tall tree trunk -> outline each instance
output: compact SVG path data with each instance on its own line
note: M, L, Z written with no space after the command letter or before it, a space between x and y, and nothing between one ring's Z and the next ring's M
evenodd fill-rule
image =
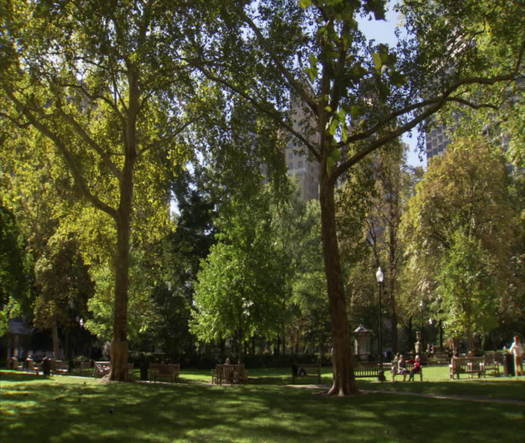
M120 215L117 225L117 248L115 260L115 295L113 325L113 337L111 345L111 358L112 362L110 380L124 381L128 380L128 352L127 329L128 292L129 284L129 261L130 213L127 218Z
M398 352L399 345L398 344L399 339L398 336L398 322L397 313L394 305L392 310L391 317L391 322L392 330L391 334L392 346L392 351L394 355Z
M138 72L133 63L128 61L129 103L127 113L126 125L124 129L124 164L119 187L120 199L116 217L117 237L117 245L115 257L115 295L113 329L113 337L111 349L112 365L110 380L128 381L128 350L127 331L130 245L134 169L137 156L137 120L140 92L138 82Z
M406 329L407 331L407 343L409 350L413 348L414 341L413 338L413 319L411 316L408 321L408 324Z
M389 267L388 292L391 314L392 332L391 330L392 349L394 354L398 352L398 335L397 326L398 322L397 317L396 292L398 269L398 243L397 234L399 223L399 218L397 208L399 204L398 198L396 199L395 210L391 209L389 217L390 218L389 241Z
M328 393L332 395L347 395L357 393L358 391L353 372L351 345L348 324L342 272L336 230L334 184L330 183L327 176L322 161L321 172L320 197L322 240L324 262L327 286L333 343L333 353L332 357L333 367L333 384Z
M56 359L60 359L60 342L58 332L58 327L56 319L53 321L52 330L52 342L54 358Z

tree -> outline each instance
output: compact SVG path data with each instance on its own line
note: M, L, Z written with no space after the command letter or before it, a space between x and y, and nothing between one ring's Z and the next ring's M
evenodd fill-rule
M27 263L28 259L25 251L23 238L17 225L15 218L11 212L2 206L0 201L0 336L4 334L7 330L8 320L24 311L28 311L29 275Z
M376 167L376 186L370 214L367 220L369 244L372 248L376 267L383 266L385 273L385 289L383 293L386 303L390 310L392 349L394 353L398 353L398 304L400 293L400 279L403 263L404 248L400 233L401 216L404 211L412 189L411 172L406 164L406 146L395 143L392 150L381 152Z
M480 241L467 234L461 230L457 230L453 235L450 247L443 256L436 279L438 284L438 293L441 298L440 308L445 321L444 326L452 337L460 337L465 334L469 341L469 348L475 351L474 340L474 333L486 333L496 325L498 305L499 284L492 269L490 253L480 245Z
M53 2L44 0L37 2L2 2L0 56L3 68L0 77L1 101L11 106L1 112L1 118L22 127L31 126L52 142L68 175L63 184L75 196L102 213L113 225L114 304L111 379L127 380L128 341L128 298L131 238L142 234L135 227L143 209L157 214L167 212L168 196L157 188L163 168L148 168L152 164L159 164L158 159L168 159L175 164L182 158L183 149L175 140L188 124L185 103L187 97L180 93L182 85L192 87L176 59L163 58L162 49L167 47L176 48L183 36L172 31L169 40L164 39L163 24L182 21L173 5L169 7L163 2L100 2L85 0L73 3L66 1ZM146 205L136 205L138 195L143 195Z
M35 264L35 283L39 290L39 295L36 299L34 308L35 318L34 323L36 327L52 330L53 349L55 358L60 358L59 338L58 329L60 325L66 332L78 326L79 318L87 319L87 302L93 292L93 284L89 276L87 268L80 255L78 245L74 240L64 241L60 238L50 238L45 251L41 251L41 255Z
M361 14L384 20L385 1L319 1L303 0L299 1L269 1L244 2L222 8L222 1L207 9L211 13L203 24L203 33L192 40L194 50L189 59L204 75L241 97L270 118L301 145L319 162L322 241L334 346L334 381L329 393L343 395L357 392L352 367L345 295L336 226L334 193L337 183L344 180L347 172L372 153L416 126L451 101L475 106L479 104L464 98L472 84L490 85L516 79L523 51L523 29L517 31L517 43L508 47L508 58L500 65L493 67L490 62L491 36L482 26L471 26L470 17L479 15L478 2L407 2L401 9L405 16L408 36L397 49L367 41L359 30L356 17ZM297 130L283 111L287 92L303 107L302 130ZM511 9L518 17L520 9L518 4L499 4L507 14L502 17L486 17L499 27L510 18ZM464 43L478 40L483 34L483 48Z
M465 139L448 147L444 155L431 161L427 173L416 188L416 194L409 202L408 209L403 218L403 232L407 243L408 263L407 270L420 295L415 301L421 301L421 293L428 304L432 303L437 314L453 327L450 332L462 331L471 335L479 327L478 332L484 332L491 324L497 311L493 309L497 300L499 310L512 281L511 260L515 236L515 212L508 191L508 175L502 154L479 139ZM436 298L435 291L441 296Z
M320 212L319 203L313 199L307 202L300 201L297 193L290 195L290 202L277 208L274 212L274 224L277 234L277 242L286 260L288 270L286 290L290 292L286 302L287 312L283 329L285 333L282 339L288 338L291 346L303 343L310 348L319 349L322 358L330 339L329 316L326 292L326 282L323 273L320 224Z
M197 164L193 164L193 174L188 170L180 172L172 180L172 189L177 205L177 229L162 240L160 247L162 253L161 262L164 281L155 288L153 299L158 321L155 333L155 340L173 360L195 352L195 338L189 330L194 297L195 286L200 263L208 256L211 247L215 241L215 231L214 220L216 216L215 203L212 199L204 176L206 172Z
M241 199L232 199L229 209L216 222L218 230L216 236L217 242L211 247L209 255L201 264L195 289L192 329L198 339L207 342L228 339L232 339L236 345L236 352L239 359L242 354L242 346L246 340L256 335L270 337L277 335L280 331L281 319L284 309L284 294L286 270L283 266L283 258L274 245L275 236L272 234L267 192L252 196L249 202Z

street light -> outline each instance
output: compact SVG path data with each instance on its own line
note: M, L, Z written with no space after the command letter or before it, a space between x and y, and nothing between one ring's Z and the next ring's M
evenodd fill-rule
M379 266L376 272L376 279L378 283L379 289L379 314L378 337L378 343L379 363L382 371L383 356L382 351L382 288L384 277L383 271L380 266Z

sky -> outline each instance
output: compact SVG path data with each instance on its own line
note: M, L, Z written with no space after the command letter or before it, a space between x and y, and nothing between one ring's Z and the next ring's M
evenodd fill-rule
M385 43L395 47L397 40L394 32L396 27L400 24L400 19L390 6L387 12L386 17L386 21L381 20L377 21L373 19L369 20L365 18L360 19L359 22L362 30L369 39L374 39L380 43ZM411 135L405 134L401 139L410 146L410 149L407 160L410 165L415 166L422 166L426 167L426 158L423 154L423 159L420 159L416 147L418 133L415 129Z

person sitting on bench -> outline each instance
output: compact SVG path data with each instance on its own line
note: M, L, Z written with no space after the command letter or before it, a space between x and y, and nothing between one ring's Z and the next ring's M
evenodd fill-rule
M294 376L306 376L307 374L305 369L301 367L299 367L295 364L292 364L292 372Z
M405 359L403 354L402 353L399 357L397 364L398 365L397 370L397 374L402 375L404 378L409 372L407 368L407 363Z
M409 377L409 381L413 381L414 379L414 375L421 372L421 360L419 356L420 355L416 355L414 363L412 369L410 370Z

